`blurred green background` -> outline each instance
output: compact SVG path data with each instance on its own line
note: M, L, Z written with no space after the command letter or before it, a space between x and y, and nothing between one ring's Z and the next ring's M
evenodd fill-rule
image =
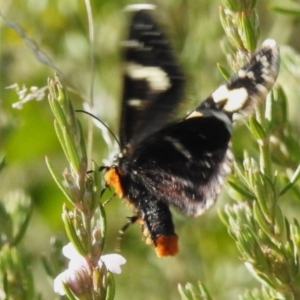
M53 127L53 117L45 97L42 101L30 101L19 110L11 107L19 98L14 90L6 88L16 83L21 88L35 86L41 88L46 86L48 77L53 76L54 68L41 63L36 56L44 53L60 72L63 80L83 95L90 98L91 80L91 67L86 8L84 1L66 0L0 0L0 11L7 20L18 23L24 30L28 39L22 38L0 17L0 156L5 155L7 165L0 175L0 198L15 190L23 190L33 198L34 213L22 246L25 252L30 254L38 290L46 300L56 297L41 265L40 254L49 252L50 238L55 235L65 236L60 211L65 199L51 177L45 165L45 155L49 158L57 171L62 172L67 166ZM217 210L230 200L224 191L220 197L217 205L202 217L195 219L183 217L174 211L174 221L180 240L180 254L173 258L158 259L153 249L142 241L138 226L132 226L126 233L122 242L122 253L127 260L121 275L116 276L117 300L126 299L180 299L177 289L177 283L203 281L216 299L235 299L247 288L258 286L239 259L234 245L217 215ZM226 66L226 57L220 45L225 38L219 19L220 0L160 0L148 2L158 5L157 20L164 25L187 77L186 98L190 108L204 98L222 82L222 78L216 66L217 62ZM122 81L120 41L125 38L129 15L122 10L125 6L136 2L120 0L91 1L93 11L95 34L95 57L94 103L101 119L107 123L114 132L118 133ZM257 9L261 24L261 41L271 36L281 45L289 45L299 51L300 47L299 30L299 20L295 16L278 14L268 9L271 1L258 1ZM107 207L109 236L106 252L113 253L118 231L132 213L119 199L114 199ZM100 164L108 155L100 130L95 129L92 159ZM233 140L237 157L241 157L241 149L255 147L248 137L243 139L244 131L241 125L236 131ZM82 109L82 103L80 98L70 92L75 108ZM87 131L87 116L78 115ZM285 5L288 1L276 1ZM300 124L295 120L296 127L300 128Z

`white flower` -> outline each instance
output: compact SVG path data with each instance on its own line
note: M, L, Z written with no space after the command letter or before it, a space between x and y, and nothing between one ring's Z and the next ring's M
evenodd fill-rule
M126 263L126 259L120 255L118 254L108 254L100 257L100 259L98 262L99 267L101 267L103 262L107 269L108 270L112 273L119 274L121 273L121 268L120 266Z
M68 269L58 275L54 280L54 291L59 294L61 295L65 295L64 284L68 286L73 292L78 293L82 292L82 291L84 287L89 288L87 287L92 286L92 280L89 274L85 273L84 270L79 270L78 272L75 270Z
M61 295L65 295L64 284L71 288L73 292L78 293L82 292L82 290L91 287L93 283L91 274L92 270L91 266L85 258L79 254L71 243L64 246L62 251L65 257L69 258L70 260L68 267L68 269L58 275L54 280L54 291ZM110 254L101 256L97 263L100 268L104 264L107 270L111 272L116 274L120 274L121 270L120 266L126 262L125 258L118 254Z

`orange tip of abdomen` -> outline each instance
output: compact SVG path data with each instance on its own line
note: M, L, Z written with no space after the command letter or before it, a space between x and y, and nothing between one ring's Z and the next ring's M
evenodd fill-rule
M173 256L177 254L179 250L178 247L178 236L175 234L171 235L162 235L157 238L154 242L156 253L158 257L171 256Z

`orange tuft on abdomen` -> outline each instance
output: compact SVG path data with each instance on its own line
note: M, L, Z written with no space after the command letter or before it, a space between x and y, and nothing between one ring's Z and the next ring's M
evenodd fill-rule
M156 253L158 257L171 256L173 256L177 254L179 250L178 249L178 236L175 234L171 235L162 235L160 236L154 241Z
M124 193L123 188L121 184L120 177L118 170L116 167L110 167L112 168L108 168L104 175L104 179L107 185L112 186L114 189L116 194L121 198L125 197L124 196Z

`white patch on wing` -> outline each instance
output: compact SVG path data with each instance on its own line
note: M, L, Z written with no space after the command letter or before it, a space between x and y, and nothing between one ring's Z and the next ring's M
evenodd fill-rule
M267 39L263 42L262 46L265 47L273 48L276 47L276 41L272 39Z
M229 112L233 112L238 111L238 110L243 108L246 101L247 101L248 97L248 93L246 89L244 88L238 88L240 89L236 89L229 91L228 96L228 102L227 100L225 107L224 105L224 110Z
M244 78L246 77L250 79L255 80L255 77L253 72L252 71L248 71L241 69L238 72L239 79L240 78Z
M217 180L220 186L223 185L224 181L224 177L220 175L218 175L217 178Z
M126 40L122 42L121 45L128 48L143 48L144 46L145 45L137 40Z
M269 71L270 63L269 63L267 58L266 56L262 56L259 61L260 61L260 62L262 65L267 71L268 73ZM264 70L263 71L264 73Z
M229 90L225 85L221 85L212 95L212 97L215 103L224 102L225 102L223 109L224 110L228 112L235 112L243 108L248 98L248 93L246 89L242 87L237 89Z
M261 77L267 82L272 84L274 81L273 77L272 77L267 74L263 74L265 73L261 74Z
M217 199L212 198L208 198L207 200L206 198L205 209L204 211L201 211L201 214L207 210L214 205L214 204L216 200Z
M229 92L228 88L224 85L220 86L214 93L213 91L212 97L214 102L216 103L221 102L227 99L228 93Z
M202 117L203 115L203 113L196 111L194 111L190 113L186 118L186 119L198 117Z
M127 105L131 106L132 107L140 107L142 105L143 101L139 99L129 99L131 100L127 101Z
M150 89L157 92L165 91L171 87L171 83L167 73L161 68L160 67L152 66L145 66L135 63L131 62L126 65L126 72L129 77L136 80L146 80L149 84Z
M223 169L225 173L225 174L229 174L231 171L231 166L229 164L225 164L223 165Z
M246 71L242 69L241 68L238 72L238 76L241 78L245 78L247 75L247 71Z
M268 93L268 90L264 85L260 84L256 84L255 88L262 94L265 95Z
M135 4L129 5L125 7L125 11L131 11L148 10L153 10L157 7L155 5L144 3L140 3L142 4Z

